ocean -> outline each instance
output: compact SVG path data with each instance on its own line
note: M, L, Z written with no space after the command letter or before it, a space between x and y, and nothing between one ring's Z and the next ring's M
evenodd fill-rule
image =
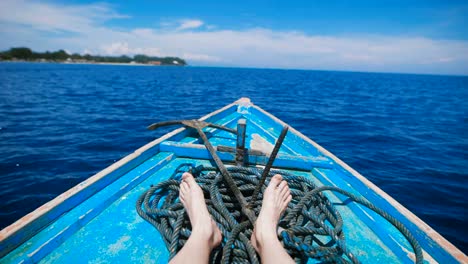
M249 97L253 102L289 124L339 157L413 212L463 251L468 253L468 198L468 81L468 77L425 75L322 71L197 67L138 67L114 65L42 64L31 63L0 63L0 228L4 227L143 145L167 132L170 128L153 131L146 130L146 126L157 121L198 118L242 97Z

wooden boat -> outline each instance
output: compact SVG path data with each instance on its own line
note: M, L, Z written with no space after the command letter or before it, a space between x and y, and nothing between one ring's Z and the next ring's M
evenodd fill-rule
M167 179L181 163L209 164L213 158L198 136L183 126L149 143L30 213L0 232L0 263L129 263L133 262L164 263L168 261L169 254L159 232L136 213L135 204L139 196L152 185ZM335 186L363 197L402 223L416 239L421 247L425 263L468 263L468 257L407 209L349 166L313 141L291 127L274 162L273 167L309 178L318 185ZM346 202L347 197L334 193L325 193L329 200L336 205L344 220L343 228L346 233L347 246L361 263L412 263L416 260L413 248L401 232L378 214L358 204ZM244 147L252 151L248 156L248 166L266 166L273 147L285 123L253 104L246 97L241 99L199 119L233 129L246 128ZM214 127L204 127L209 141L217 150L217 155L228 168L240 158L231 150L239 147L238 138L227 131ZM246 126L239 125L239 120L246 120Z

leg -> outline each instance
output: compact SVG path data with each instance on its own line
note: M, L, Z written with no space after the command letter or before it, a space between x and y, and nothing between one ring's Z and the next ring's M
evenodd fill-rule
M261 211L257 219L251 239L252 244L261 257L262 263L295 263L282 246L277 236L277 226L280 219L281 215L287 207L292 198L287 182L283 180L280 175L274 175L264 193Z
M188 173L183 173L182 180L180 187L179 197L186 210L192 226L192 233L184 246L170 262L171 264L184 263L204 264L208 263L210 254L213 248L214 248L220 244L222 236L220 231L211 217L206 206L202 189L198 185L192 175Z

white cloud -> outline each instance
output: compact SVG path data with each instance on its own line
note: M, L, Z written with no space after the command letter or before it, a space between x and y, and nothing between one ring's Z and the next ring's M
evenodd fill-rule
M180 25L177 27L177 31L178 30L195 29L201 27L204 23L203 21L195 19L186 19L188 20L184 20L180 21Z
M81 54L93 54L94 52L88 49L84 49Z
M222 60L218 57L205 54L183 53L182 57L187 60L192 60L202 62L219 62Z
M158 48L151 47L143 48L131 48L127 42L115 42L108 45L104 45L100 47L101 51L106 55L128 55L143 54L151 56L163 56Z
M444 58L440 58L439 57L438 62L448 62L446 63L454 61L454 58L450 57L442 57Z
M201 20L182 20L170 27L150 28L117 29L104 26L102 22L106 19L117 19L125 17L112 10L110 6L103 4L64 6L49 4L40 4L23 0L18 2L6 1L0 2L0 50L13 46L24 45L37 49L52 49L65 48L73 52L79 52L86 49L92 53L115 55L140 53L157 56L180 56L188 60L189 64L259 67L319 69L369 71L468 74L468 40L437 40L428 38L374 35L346 36L324 36L307 34L299 31L279 31L262 28L253 28L244 30L200 29L204 24ZM24 16L10 16L4 11L11 7L27 10ZM49 13L39 16L31 11L29 6L36 4ZM43 34L43 30L48 31L70 31L76 34ZM74 12L91 7L91 12Z
M81 33L85 33L90 31L104 21L112 19L117 19L128 18L128 16L122 15L114 11L109 4L99 3L83 5L66 5L47 3L42 3L29 0L2 0L0 3L0 22L30 26L39 30L56 32L57 31L64 31Z

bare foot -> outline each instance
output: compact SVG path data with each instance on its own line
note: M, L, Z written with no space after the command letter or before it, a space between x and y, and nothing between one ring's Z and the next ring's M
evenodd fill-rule
M251 237L251 242L256 250L260 254L265 241L270 240L278 240L277 233L277 226L281 216L287 207L292 198L288 184L282 178L278 173L277 175L273 176L269 184L264 193L261 210L255 224L254 230Z
M182 177L182 181L180 185L179 197L189 217L192 228L192 232L191 236L196 236L198 240L203 240L203 242L208 242L209 247L212 249L220 244L222 235L219 229L209 213L205 202L203 192L199 185L196 182L192 174L185 172Z

